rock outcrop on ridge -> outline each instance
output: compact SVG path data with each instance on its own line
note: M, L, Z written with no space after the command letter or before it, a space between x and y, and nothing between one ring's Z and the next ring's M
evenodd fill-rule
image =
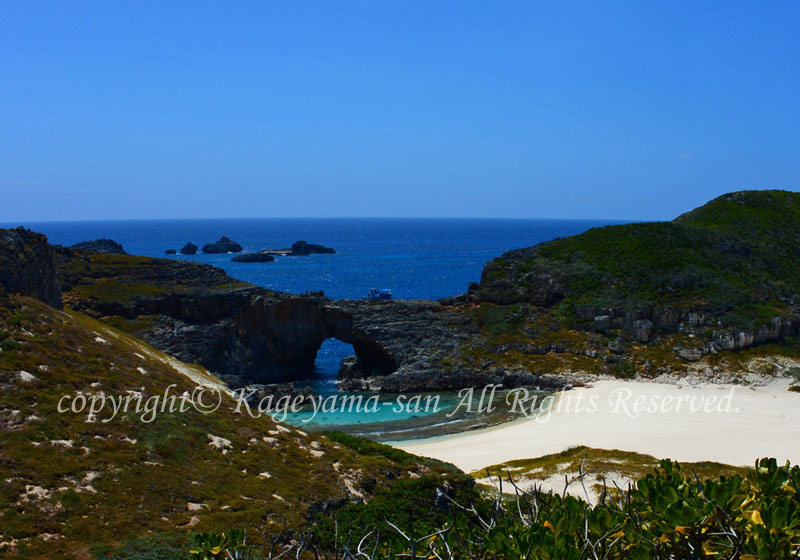
M21 227L14 229L0 229L0 292L8 294L18 293L35 297L53 307L61 309L62 305L61 292L56 272L54 248L47 242L46 236Z
M508 252L484 266L480 284L471 287L468 301L501 305L528 304L558 318L560 323L580 331L604 333L616 332L639 343L648 343L654 338L684 333L690 339L678 341L682 347L673 352L687 361L724 350L737 350L797 334L800 323L800 194L786 191L742 191L724 195L670 222L629 224L592 229L582 234Z

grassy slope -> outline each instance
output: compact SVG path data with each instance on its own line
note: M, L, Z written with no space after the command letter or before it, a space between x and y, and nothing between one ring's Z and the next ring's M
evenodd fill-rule
M614 481L624 489L628 481L635 481L643 478L659 466L660 459L647 455L626 451L598 449L580 446L554 454L532 459L517 460L497 465L492 465L471 474L485 484L491 480L496 483L498 475L508 482L509 477L522 487L526 488L533 484L551 483L557 493L563 491L565 482L574 478L581 469L586 473L586 485L588 490L598 493L602 490L604 482L607 487L614 488ZM711 462L683 463L682 468L686 471L696 473L701 480L714 479L721 475L730 476L735 474L744 475L749 469ZM570 487L571 492L583 498L583 493L573 482ZM504 490L513 492L513 486L506 484Z
M575 308L585 304L600 309L612 307L619 311L655 306L706 311L716 316L720 324L713 328L751 329L776 317L790 314L800 292L800 275L796 274L800 243L800 194L783 191L745 191L722 196L670 222L634 224L596 228L578 235L507 253L486 265L479 293L491 300L469 310L481 328L482 340L464 350L464 361L489 359L509 365L522 364L533 372L576 371L613 374L622 377L686 371L687 364L675 355L676 346L695 347L712 334L712 326L697 334L656 332L652 341L642 345L623 332L594 333L581 330ZM776 354L800 358L798 340L791 338L756 348L704 357L702 364L723 371L744 371L749 360ZM544 346L558 343L573 353L548 352L541 355L518 351L513 345ZM610 350L620 342L621 351Z
M85 415L61 414L55 409L62 394L107 392L116 395L131 390L142 391L145 397L162 393L169 384L178 384L173 394L194 390L195 383L175 367L201 379L209 375L202 368L180 364L127 335L77 312L61 313L33 299L16 297L0 301L0 528L0 542L16 544L0 550L9 557L87 557L92 544L120 541L133 534L243 527L257 531L278 527L285 517L290 527L303 525L305 509L312 503L350 498L354 491L366 495L385 484L387 472L402 479L412 472L462 476L441 465L383 455L372 450L364 455L322 436L311 436L293 428L278 431L274 422L232 413L228 397L220 410L207 416L191 410L181 414L161 413L153 423L142 423L135 412L107 423L85 423ZM225 454L209 445L209 434L230 439L231 449ZM20 380L19 371L29 372L37 378L30 383ZM206 504L191 512L188 504ZM258 476L266 471L271 478Z
M800 232L800 194L783 191L745 191L722 196L672 222L640 223L591 229L582 234L545 243L531 249L511 252L487 265L482 286L485 290L504 289L502 282L507 276L515 279L553 277L563 286L561 303L633 309L643 305L666 305L708 310L724 316L726 322L761 321L784 310L787 297L800 292L800 277L796 273ZM507 295L522 302L536 286L511 286L516 292Z
M130 303L138 297L150 297L172 293L190 294L224 292L252 288L252 285L231 279L222 269L201 264L164 259L127 255L73 252L72 258L60 255L58 259L58 270L59 280L67 300L89 299L105 303Z

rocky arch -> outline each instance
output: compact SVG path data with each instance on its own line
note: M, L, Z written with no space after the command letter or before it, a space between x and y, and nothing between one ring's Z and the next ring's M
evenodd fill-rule
M268 298L257 299L240 311L226 326L227 334L219 339L219 349L213 353L212 363L204 363L207 367L223 373L235 384L285 382L309 377L314 369L317 354L325 339L334 338L352 345L357 359L348 361L350 374L365 377L387 375L397 370L399 364L393 353L376 337L379 333L370 334L359 319L358 303L351 310L330 304L329 300L306 297L290 297L276 300ZM239 377L238 383L233 377Z
M398 369L398 365L394 355L379 342L357 327L355 318L352 313L333 307L326 307L325 314L326 335L324 339L319 341L320 346L325 339L334 338L351 345L354 351L355 359L345 359L340 370L340 376L350 377L355 376L364 377L389 375Z

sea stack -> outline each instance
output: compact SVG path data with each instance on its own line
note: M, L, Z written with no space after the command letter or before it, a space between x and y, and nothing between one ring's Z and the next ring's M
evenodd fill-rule
M202 252L208 254L233 253L237 253L242 251L242 246L223 235L216 243L210 243L203 246Z
M198 247L193 243L188 241L180 251L181 254L186 255L193 255L197 253Z

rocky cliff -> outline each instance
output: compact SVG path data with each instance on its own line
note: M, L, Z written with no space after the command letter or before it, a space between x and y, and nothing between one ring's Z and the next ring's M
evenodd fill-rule
M108 255L62 250L59 254L59 271L68 305L124 329L177 358L205 366L233 386L255 383L283 382L308 377L313 371L317 353L325 339L336 338L353 346L355 357L344 362L340 375L348 387L387 391L448 389L474 385L476 376L491 374L494 380L508 378L509 384L534 383L536 379L517 368L512 372L490 360L478 360L468 367L455 367L465 343L478 344L480 330L472 316L461 309L431 301L328 300L320 292L299 296L267 290L231 279L220 269L208 265L125 255Z
M607 333L613 331L638 343L648 343L655 337L680 333L691 336L690 348L680 347L675 353L686 359L697 359L704 354L746 348L759 343L782 340L797 333L800 322L800 277L797 264L800 252L800 194L783 191L745 191L724 195L668 223L641 223L592 229L583 234L505 253L485 266L480 284L471 288L468 300L502 305L529 304L557 318L560 324L580 331Z
M46 236L21 227L14 229L0 229L0 291L7 293L19 293L35 297L56 308L62 308L61 292L56 272L54 249L48 244Z
M485 266L480 284L472 286L468 294L439 302L411 301L328 300L321 292L299 296L267 290L231 279L221 269L196 263L58 249L58 275L66 304L132 333L173 356L206 366L232 385L293 381L310 375L318 351L325 338L337 338L352 345L356 355L343 361L339 374L345 388L388 391L453 389L493 382L515 385L559 385L597 373L626 377L685 373L690 369L722 375L739 367L735 352L769 342L777 343L762 352L793 353L800 319L800 280L796 263L800 241L800 195L778 191L728 194L672 222L597 228L580 235L509 252ZM30 291L39 285L30 272L13 276ZM49 278L44 296L52 298L56 280ZM48 252L42 237L38 251Z

